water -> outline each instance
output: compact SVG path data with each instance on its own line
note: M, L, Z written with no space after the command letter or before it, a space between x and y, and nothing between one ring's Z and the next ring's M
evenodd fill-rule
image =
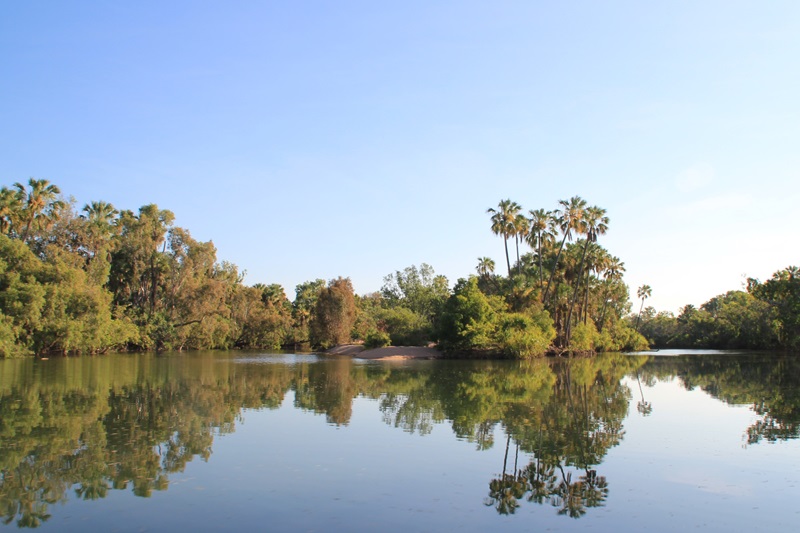
M534 361L530 363L449 361L368 362L309 354L214 353L117 355L92 358L0 361L0 517L9 528L18 526L61 531L163 531L172 529L217 530L323 531L560 530L773 530L792 527L800 517L798 474L800 470L800 360L773 354L714 353L625 356L612 354L590 359Z

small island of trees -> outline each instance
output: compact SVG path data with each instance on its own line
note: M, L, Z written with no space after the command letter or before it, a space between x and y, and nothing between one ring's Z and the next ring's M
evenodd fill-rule
M475 274L457 281L451 290L447 279L425 263L388 274L380 291L356 296L350 278L308 281L297 285L293 302L279 284L247 286L237 265L217 259L214 243L194 240L188 230L174 225L174 213L149 203L133 213L96 200L79 208L46 179L34 179L0 189L0 356L103 353L111 351L305 347L320 349L360 340L368 346L437 344L447 355L529 358L551 353L582 353L646 349L650 346L778 348L797 350L800 345L800 283L794 266L780 271L764 283L751 278L746 291L735 291L716 297L697 309L687 305L677 317L644 306L643 286L639 292L639 313L633 313L628 288L623 281L624 263L599 244L609 227L607 212L577 196L559 202L556 210L523 210L518 203L506 199L488 210L491 231L503 239L507 276L496 273L494 260L479 257Z

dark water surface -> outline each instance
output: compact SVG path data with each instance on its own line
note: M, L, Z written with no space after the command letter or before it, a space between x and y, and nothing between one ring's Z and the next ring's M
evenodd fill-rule
M146 354L65 359L0 361L0 519L6 528L29 527L57 531L263 530L268 531L529 531L533 530L656 531L694 530L727 531L793 529L800 520L800 359L773 354L712 353L689 355L666 352L651 357L611 354L589 359L535 361L530 363L449 361L366 362L309 355L216 352L160 355Z

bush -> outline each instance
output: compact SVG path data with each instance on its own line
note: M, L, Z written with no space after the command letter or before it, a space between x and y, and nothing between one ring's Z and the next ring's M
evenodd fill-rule
M634 330L627 322L621 320L614 323L608 328L598 335L595 345L597 350L605 352L616 351L637 351L646 350L650 347L647 339L642 335Z
M539 306L533 306L523 313L503 313L500 318L499 343L504 353L508 356L525 359L544 355L550 347L556 335L552 320L548 312L544 310Z
M412 346L423 345L427 343L431 336L430 331L430 325L424 317L405 307L396 307L380 310L377 314L377 321L385 330L391 339L391 343L396 346Z
M460 279L456 285L453 295L448 299L439 327L439 343L446 352L453 352L497 349L496 342L499 315L502 314L505 304L502 299L496 296L488 297L479 290L476 277L472 277L468 279Z
M591 322L577 324L571 332L569 346L570 351L577 352L591 352L595 351L597 341L599 340L599 335L593 322Z
M511 313L502 317L499 333L500 345L504 353L512 358L527 359L544 355L547 351L556 333L550 324L549 328L541 328L531 317L518 313Z
M372 349L379 348L387 346L391 344L391 340L388 334L384 332L380 331L373 331L367 335L364 344L367 349Z

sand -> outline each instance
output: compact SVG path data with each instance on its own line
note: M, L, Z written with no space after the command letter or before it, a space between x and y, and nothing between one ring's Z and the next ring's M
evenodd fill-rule
M331 355L339 355L352 356L360 359L379 360L395 360L418 359L433 359L441 357L441 353L434 347L405 346L395 347L393 346L367 350L361 345L339 345L325 352Z

